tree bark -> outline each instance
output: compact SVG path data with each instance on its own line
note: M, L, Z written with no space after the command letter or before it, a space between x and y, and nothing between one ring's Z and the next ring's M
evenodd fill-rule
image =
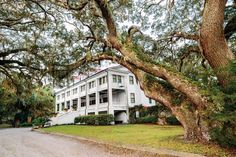
M181 109L177 109L179 110L174 113L182 125L184 129L184 138L189 141L208 142L209 142L210 138L208 121L204 118L204 115L199 114L199 111L197 110L190 110L186 108L181 107Z
M230 61L234 59L235 59L235 57L231 50L230 50L228 46L225 38L223 25L224 19L224 11L227 0L206 0L204 9L203 18L200 34L200 44L202 49L202 53L209 63L215 72L217 76L218 80L222 86L226 86L230 79L225 79L228 78L227 66L229 66Z

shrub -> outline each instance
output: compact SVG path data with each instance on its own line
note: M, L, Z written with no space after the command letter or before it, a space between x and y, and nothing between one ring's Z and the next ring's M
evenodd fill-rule
M211 137L213 141L215 141L222 146L236 148L236 79L233 79L227 83L226 87L224 87L222 91L225 93L219 92L217 90L217 95L218 93L220 94L214 97L218 98L215 100L220 100L222 105L222 109L221 111L213 112L214 113L209 116L210 117L211 131ZM229 74L235 78L236 74L236 62L234 61L230 63L228 67L230 69L226 69L224 70L228 70Z
M135 123L140 123L140 119L142 121L144 119L141 119L140 118L152 116L158 117L159 116L161 112L170 113L170 112L166 107L162 105L158 105L147 107L141 106L143 105L140 105L136 106L129 108L129 122L134 124ZM138 111L139 113L139 117L136 117L136 112Z
M75 117L74 121L75 125L77 123L81 123L82 120L80 119L82 119L81 116L79 117Z
M230 113L228 112L220 114L218 114L212 119L215 121L211 121L213 127L211 129L211 136L212 140L217 142L218 143L222 146L227 147L236 147L236 111Z
M166 120L167 124L172 125L180 125L180 123L176 117L174 116L169 116L171 117L167 117Z
M217 127L211 130L211 136L213 141L217 141L221 146L228 147L235 147L236 145L236 136L235 136L236 134L234 130L235 129L235 125L231 127L228 126L230 125L225 125L222 127Z
M32 123L30 123L24 122L26 123L22 123L21 122L20 127L31 127L32 125Z
M157 117L155 116L145 116L147 117L142 117L137 119L137 123L143 124L144 123L156 123L157 121Z
M112 122L114 121L114 116L110 114L104 114L100 115L92 115L80 116L75 118L74 123L77 123L89 125L108 125Z
M93 125L97 124L97 119L96 115L88 115L90 116L86 116L85 121L85 123L89 125Z
M44 125L48 120L48 119L41 117L37 117L39 118L35 118L32 122L33 126L43 127Z
M110 123L114 121L114 116L111 114L102 114L97 116L98 124L99 125L107 125L112 124Z

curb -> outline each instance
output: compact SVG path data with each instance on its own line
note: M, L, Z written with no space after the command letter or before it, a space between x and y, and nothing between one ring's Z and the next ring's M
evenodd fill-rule
M113 144L105 142L98 141L81 137L77 136L68 135L60 133L52 133L46 132L42 130L37 129L33 129L30 131L35 131L39 133L45 134L52 135L69 138L74 139L81 141L93 143L99 145L105 146L109 148L112 148L125 149L129 151L135 152L139 151L138 152L146 153L152 155L158 156L173 157L205 157L205 156L197 154L190 153L184 152L180 152L167 149L160 149L145 147L136 147L128 145L121 145Z

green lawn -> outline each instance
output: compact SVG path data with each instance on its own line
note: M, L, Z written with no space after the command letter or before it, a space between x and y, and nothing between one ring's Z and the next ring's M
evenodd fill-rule
M183 137L183 129L179 126L169 126L147 125L124 125L102 126L91 126L69 125L65 125L61 126L56 126L42 129L47 132L54 132L72 135L93 139L100 141L103 141L111 143L122 144L130 145L141 146L156 148L165 148L173 150L203 154L209 156L227 156L227 151L215 145L206 145L198 143L199 144L188 143L184 142Z
M0 129L4 128L8 128L13 127L11 125L7 124L0 124Z

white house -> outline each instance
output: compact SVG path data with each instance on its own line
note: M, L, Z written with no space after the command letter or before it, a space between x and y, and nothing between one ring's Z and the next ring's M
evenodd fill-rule
M61 89L55 91L55 109L57 116L52 118L53 125L60 124L73 123L75 117L85 115L96 114L113 114L115 118L115 123L127 123L129 118L129 107L132 107L136 105L152 106L156 104L155 101L146 97L141 89L140 90L139 84L135 77L130 71L123 67L119 65L110 67L100 71L80 81L68 86Z

